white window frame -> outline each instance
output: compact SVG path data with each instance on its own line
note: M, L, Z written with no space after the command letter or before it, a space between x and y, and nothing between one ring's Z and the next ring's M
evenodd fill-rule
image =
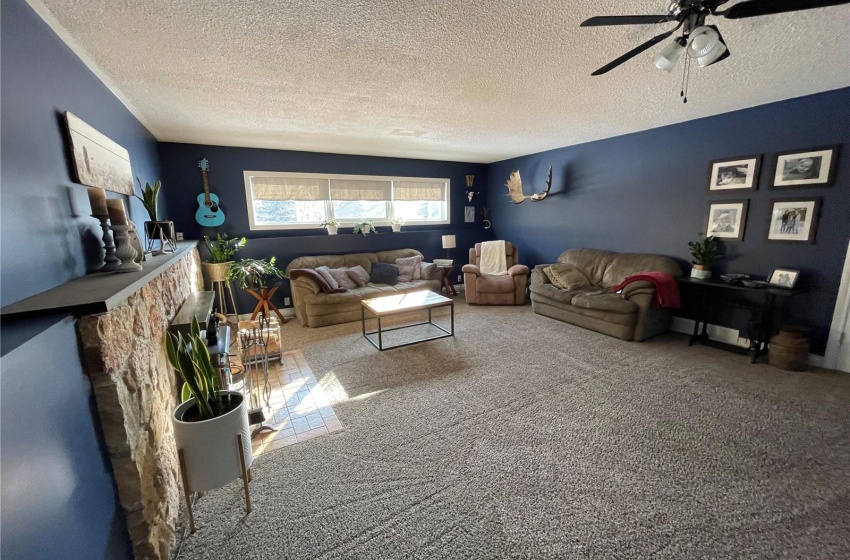
M431 220L406 221L404 225L446 225L451 223L451 182L449 178L415 177L333 174L286 172L254 171L244 170L243 176L249 225L250 230L288 230L321 228L321 222L306 222L295 224L259 225L255 221L251 181L251 177L298 177L314 179L372 180L383 181L413 181L443 183L446 190L445 199L446 211L444 220L435 221ZM375 226L390 226L393 208L393 200L386 202L388 219L372 220ZM333 215L333 208L332 201L325 200L325 215L329 220ZM341 227L353 227L358 221L341 221Z

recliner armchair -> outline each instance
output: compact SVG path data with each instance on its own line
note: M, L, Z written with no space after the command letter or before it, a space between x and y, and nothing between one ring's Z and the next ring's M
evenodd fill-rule
M527 266L519 264L519 250L509 242L505 242L507 275L489 275L480 273L481 243L476 243L474 247L469 250L469 264L463 266L462 271L464 276L465 296L467 303L487 305L521 305L525 303L525 296L529 270Z

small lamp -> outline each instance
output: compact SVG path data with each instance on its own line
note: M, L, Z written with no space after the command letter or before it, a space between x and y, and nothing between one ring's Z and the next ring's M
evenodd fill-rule
M654 63L658 69L669 72L674 68L678 60L685 51L687 43L685 39L681 37L679 37L669 44L654 58Z
M442 248L446 250L447 254L447 258L451 258L451 249L456 248L456 235L442 235Z
M688 55L695 60L699 67L705 67L720 61L728 57L729 53L728 49L719 32L715 26L702 26L692 30L687 49Z

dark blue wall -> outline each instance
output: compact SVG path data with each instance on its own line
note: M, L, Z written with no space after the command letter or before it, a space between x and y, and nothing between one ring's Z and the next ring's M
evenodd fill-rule
M484 191L487 183L487 166L478 164L286 151L170 143L160 143L160 156L163 172L163 187L170 212L168 216L187 239L200 239L204 234L214 238L216 232L225 232L232 236L247 236L249 240L247 248L239 253L240 257L257 258L277 257L279 267L284 268L293 258L304 255L375 251L410 247L420 250L427 259L445 256L441 246L441 234L456 234L458 248L452 254L457 261L466 260L466 248L482 240L491 238L490 232L482 227L480 209L484 202L483 193L473 200L479 211L475 223L464 223L464 207L469 204L466 194L465 174L474 174L476 190ZM249 226L243 174L244 170L261 171L435 177L449 177L452 187L451 224L435 226L404 226L401 233L391 233L389 227L381 227L379 235L353 235L349 229L341 230L338 236L330 236L322 229L267 231L250 231ZM218 195L227 221L219 229L201 228L193 217L198 208L196 197L204 190L197 161L205 156L210 162L210 191ZM240 312L250 311L253 306L251 297L238 290ZM274 302L283 308L283 300L289 293L287 284L275 296Z
M1 14L2 109L0 199L0 272L2 276L1 304L8 304L58 285L83 274L93 263L100 231L92 217L85 187L72 183L62 114L69 110L129 150L134 173L147 182L159 178L156 140L22 0L4 0ZM2 451L2 558L131 558L125 519L117 503L111 470L103 452L90 387L79 362L74 322L71 318L56 317L38 321L2 322ZM140 222L146 217L140 204L131 204L131 215Z
M567 248L584 247L626 252L650 252L676 257L689 271L689 253L686 243L704 231L710 201L750 199L744 241L723 243L726 255L714 268L716 275L725 271L765 275L778 266L802 270L801 285L811 291L792 300L786 320L814 327L813 352L823 353L834 308L850 231L850 89L843 89L702 119L494 163L489 168L489 199L491 203L495 236L513 241L520 247L525 265L552 262ZM777 152L843 143L834 187L771 190ZM823 205L815 244L765 242L771 199L822 195ZM709 160L764 153L758 191L709 193L707 189ZM549 163L554 166L552 194L547 200L514 205L507 200L505 183L512 169L520 169L527 193L544 183Z

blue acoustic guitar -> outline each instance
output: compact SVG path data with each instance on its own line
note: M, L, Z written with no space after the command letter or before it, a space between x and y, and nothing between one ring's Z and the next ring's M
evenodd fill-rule
M216 227L220 226L224 223L225 219L224 213L219 206L219 199L217 195L210 193L208 177L209 164L207 158L203 158L199 162L203 180L204 193L198 195L197 200L199 207L195 215L196 221L201 225L207 227Z

